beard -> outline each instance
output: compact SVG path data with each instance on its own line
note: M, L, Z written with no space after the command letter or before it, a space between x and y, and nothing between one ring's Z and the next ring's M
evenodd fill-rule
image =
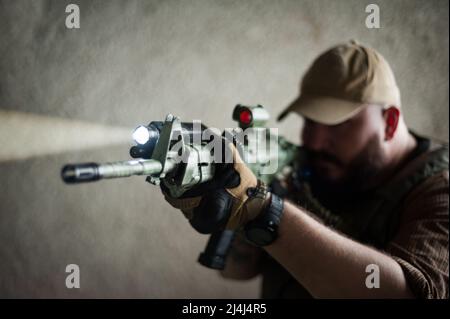
M334 198L345 197L366 191L372 187L374 179L380 174L385 164L384 156L378 136L374 135L368 142L361 152L350 163L345 164L333 155L322 152L307 151L308 157L312 163L319 160L324 160L332 163L344 169L344 175L338 179L332 179L322 170L314 168L314 164L311 165L312 173L311 186L314 194L318 194L318 197Z

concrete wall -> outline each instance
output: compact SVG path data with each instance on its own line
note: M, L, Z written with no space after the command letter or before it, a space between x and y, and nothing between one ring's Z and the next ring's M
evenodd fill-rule
M201 119L210 126L232 127L231 110L236 103L263 104L275 115L297 95L300 76L315 56L333 44L355 38L376 48L390 61L401 89L406 120L412 129L448 141L448 1L360 1L334 1L328 0L292 1L33 1L0 0L0 109L92 123L114 129L133 128L138 124L161 119L170 111L186 120ZM258 296L259 279L242 283L225 281L212 271L201 267L195 261L207 238L195 233L177 211L168 206L157 189L137 178L70 187L59 181L59 169L63 163L91 160L103 161L127 159L129 145L125 143L71 152L45 152L45 145L53 143L46 133L41 154L27 158L0 162L0 297L254 297ZM52 129L37 122L17 127L27 138L19 143L13 128L3 133L0 143L24 148L43 131ZM81 12L81 29L70 30L65 27L65 6L70 2L79 4ZM381 29L365 28L365 5L374 2L381 7ZM81 288L69 290L65 286L65 266L72 262L81 267ZM296 141L300 122L294 115L278 126L281 132ZM75 137L82 141L90 137L82 129ZM53 136L64 136L64 130L54 129Z

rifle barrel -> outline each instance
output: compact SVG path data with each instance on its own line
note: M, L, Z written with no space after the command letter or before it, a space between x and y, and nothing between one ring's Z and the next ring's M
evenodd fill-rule
M100 164L94 163L69 164L64 166L61 172L62 179L67 183L80 183L94 181L105 178L114 178L127 177L135 175L149 175L160 174L162 170L162 165L159 161L150 159L148 160L136 160L115 162Z

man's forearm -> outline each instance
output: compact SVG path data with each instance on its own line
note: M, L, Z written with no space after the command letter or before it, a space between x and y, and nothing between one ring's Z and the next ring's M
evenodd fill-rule
M315 220L299 208L286 201L283 216L279 229L279 237L273 244L266 247L267 252L271 255L282 265L315 297L320 298L407 298L412 296L401 268L397 262L389 256L369 247L356 242L326 227ZM376 264L380 271L380 287L369 289L366 285L366 267L370 264Z

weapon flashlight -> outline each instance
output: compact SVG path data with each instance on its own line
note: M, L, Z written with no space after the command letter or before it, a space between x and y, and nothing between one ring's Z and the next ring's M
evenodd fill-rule
M160 132L162 128L163 122L153 121L148 126L142 125L137 127L134 131L132 135L133 139L137 145L133 146L130 150L131 157L136 158L150 159L152 155L154 149L158 141L160 136Z
M138 144L143 145L147 143L149 141L150 137L150 133L147 127L145 126L140 126L136 128L132 135L133 140Z

